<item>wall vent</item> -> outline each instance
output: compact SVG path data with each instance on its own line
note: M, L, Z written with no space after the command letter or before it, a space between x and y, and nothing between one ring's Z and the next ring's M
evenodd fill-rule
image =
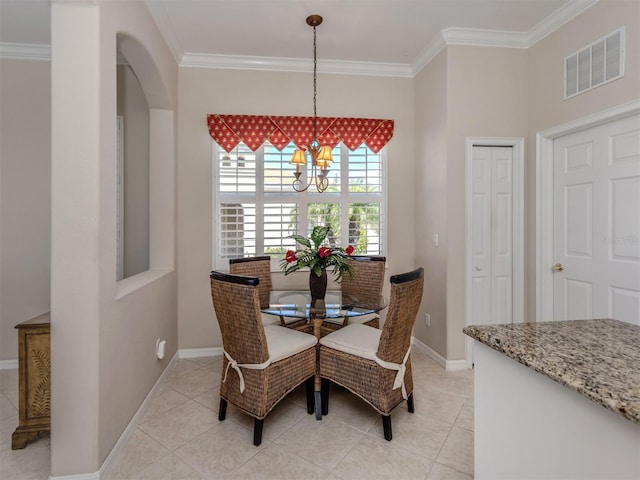
M624 51L625 29L623 27L602 38L585 48L566 57L564 61L565 79L564 98L567 99L617 79L624 76Z

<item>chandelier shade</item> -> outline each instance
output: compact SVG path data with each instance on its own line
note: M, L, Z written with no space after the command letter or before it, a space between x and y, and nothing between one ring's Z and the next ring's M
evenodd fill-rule
M293 157L289 163L292 164L296 165L296 171L299 171L300 165L306 165L306 158L303 150L297 149L294 153Z

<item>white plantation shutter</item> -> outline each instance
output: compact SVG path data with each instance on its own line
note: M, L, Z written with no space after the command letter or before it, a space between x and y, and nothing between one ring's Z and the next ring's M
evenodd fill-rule
M278 271L280 262L287 250L296 248L295 241L288 237L293 234L309 235L314 225L330 225L332 230L328 241L343 248L352 243L358 254L383 254L383 187L383 152L374 153L364 145L351 152L341 144L332 151L334 160L329 173L330 185L326 192L319 194L313 186L306 192L298 193L292 189L294 167L288 163L295 148L291 143L280 152L267 143L253 152L245 144L240 144L228 154L213 141L214 230L213 235L214 268L227 269L229 258L268 255L272 256L272 268ZM300 179L306 182L306 172Z
M382 189L382 173L381 156L370 151L367 147L362 146L349 154L349 190L353 193L380 193Z

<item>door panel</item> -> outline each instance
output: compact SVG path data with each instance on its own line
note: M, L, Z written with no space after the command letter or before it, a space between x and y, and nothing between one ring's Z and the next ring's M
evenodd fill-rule
M472 249L472 308L474 324L509 323L513 322L513 275L512 271L513 249L512 231L513 227L513 200L512 189L513 151L512 147L477 147L473 148L472 169Z
M493 287L494 289L492 298L493 310L493 322L499 324L512 323L512 281L511 274L507 276L499 276L494 278Z
M565 227L563 233L565 237L565 255L574 256L578 256L590 259L592 256L592 248L593 230L592 223L593 213L592 208L593 186L591 182L586 184L572 185L566 186L564 194L566 198L565 202L566 206L566 211L562 213L565 218Z
M640 292L622 288L610 287L610 300L612 313L612 317L624 321L631 323L637 323L637 318L632 318L633 312L640 312Z
M612 260L640 262L640 241L634 236L640 229L640 214L638 206L640 203L640 177L612 180L611 184L612 198L611 211L612 227L611 256Z
M611 317L640 325L640 115L630 117L561 137L554 141L554 222L555 262L562 264L563 270L554 272L554 320Z
M577 319L582 319L593 318L592 314L593 296L593 285L590 283L569 278L564 280L567 301L565 307L565 314L566 318Z

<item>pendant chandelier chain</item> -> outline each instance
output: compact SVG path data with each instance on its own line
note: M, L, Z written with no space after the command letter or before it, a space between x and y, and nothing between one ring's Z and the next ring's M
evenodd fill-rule
M316 48L317 42L316 31L316 27L314 24L313 29L314 38L313 47L314 60L313 69L313 139L317 141L317 119L316 121L317 113L317 100L316 102L317 94L317 59Z
M297 165L294 174L293 189L298 192L305 192L312 184L316 184L316 188L319 193L325 192L329 185L329 181L328 177L330 165L333 161L331 152L332 147L326 145L322 146L318 140L317 119L317 32L316 27L321 24L323 20L320 15L311 15L306 19L306 23L313 28L313 99L312 138L310 144L305 148L300 148L295 150L292 158L289 163ZM303 182L300 178L302 174L300 167L307 165L306 156L309 155L311 162L311 174L308 179L308 182Z

